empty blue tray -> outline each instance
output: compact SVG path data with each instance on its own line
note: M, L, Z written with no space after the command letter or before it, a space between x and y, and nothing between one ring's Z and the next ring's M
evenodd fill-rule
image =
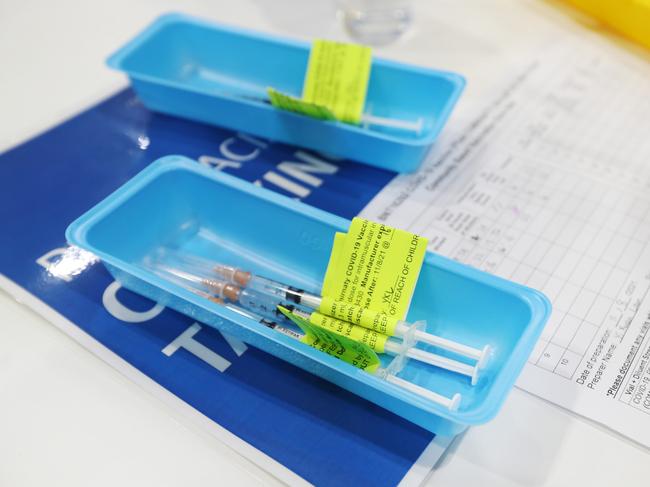
M478 347L491 343L495 353L477 386L472 387L468 378L410 360L400 376L421 386L449 397L458 391L463 395L458 411L453 411L371 375L196 295L148 270L142 263L166 246L247 268L259 274L316 292L325 272L335 232L348 230L349 221L178 156L168 156L154 163L69 226L66 233L68 241L99 256L112 274L127 288L151 298L339 385L434 432L445 435L457 434L470 425L486 422L496 414L529 356L550 311L548 300L538 292L427 252L407 318L412 321L427 319L428 331Z
M134 88L145 105L150 109L234 129L266 138L329 153L398 172L415 171L444 125L464 86L464 79L456 74L401 64L381 59L373 59L365 111L373 115L409 120L423 119L423 127L419 134L376 127L360 127L339 122L323 121L277 109L264 102L267 87L271 86L284 92L300 96L311 46L305 43L206 22L179 14L169 14L161 17L107 60L109 66L127 73Z

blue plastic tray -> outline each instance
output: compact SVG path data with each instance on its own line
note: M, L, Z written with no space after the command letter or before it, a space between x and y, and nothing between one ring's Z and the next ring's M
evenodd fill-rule
M360 370L198 296L150 272L141 262L165 246L175 247L210 258L248 268L262 275L315 291L325 272L335 231L348 231L349 221L209 168L181 156L168 156L156 162L70 225L66 233L68 241L99 256L112 274L126 287L210 325L341 386L438 434L455 435L470 425L486 422L496 414L525 363L551 310L548 300L539 292L473 269L428 252L416 288L408 318L412 321L426 318L429 331L479 347L489 343L494 347L494 355L477 386L472 387L466 377L410 361L399 376L447 396L460 391L462 399L459 409L454 412Z
M322 121L277 109L259 100L266 97L266 87L271 86L284 92L300 96L310 50L309 44L206 22L177 14L169 14L161 17L107 60L109 66L127 73L134 88L145 105L150 109L238 130L270 139L329 153L398 172L415 171L445 123L464 86L464 79L456 74L406 65L380 59L373 59L365 111L375 115L410 120L424 119L424 128L418 135L378 127L364 128L343 123Z

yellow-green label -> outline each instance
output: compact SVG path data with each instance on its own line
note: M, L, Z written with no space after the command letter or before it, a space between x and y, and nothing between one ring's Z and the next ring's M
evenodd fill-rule
M328 107L337 119L351 123L359 123L364 108L371 65L371 49L367 46L323 40L317 40L312 44L302 95L303 100L322 106Z
M395 335L395 330L399 320L388 316L385 312L372 310L355 305L336 300L330 297L323 297L320 305L318 311L324 314L350 323L389 336Z
M376 371L380 365L380 361L377 355L368 345L361 343L319 327L300 317L295 315L285 308L279 306L280 311L297 325L305 334L301 341L314 348L363 370L370 372Z
M411 233L359 218L354 218L348 232L344 237L335 237L335 243L324 281L322 293L324 297L319 312L336 317L390 335L394 334L396 321L405 319L425 255L427 243L426 239Z
M313 324L356 341L367 345L373 350L378 353L384 353L386 340L389 339L387 335L376 331L372 329L365 328L351 323L315 312L310 315L309 321Z
M275 107L319 119L324 120L333 120L336 118L333 114L327 107L305 101L287 94L285 94L269 87L267 91L271 104Z
M335 268L338 262L338 258L342 251L345 243L346 234L336 231L329 259L325 278L322 285L321 294L323 296L330 296L337 291L330 289L334 283L333 284L333 279L327 279L327 273L331 268Z

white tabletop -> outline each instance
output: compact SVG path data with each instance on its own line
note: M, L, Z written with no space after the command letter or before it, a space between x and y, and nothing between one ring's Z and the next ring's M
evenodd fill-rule
M0 291L0 485L137 485L237 485L278 484L277 480L212 437L187 424L178 414L90 353L33 312ZM345 38L333 14L333 1L307 2L303 0L191 1L116 0L109 2L4 0L0 5L0 150L7 149L82 109L126 84L124 79L104 66L105 57L162 11L181 11L225 22L305 38L316 36ZM484 486L645 485L650 477L650 457L648 451L558 407L515 389L497 418L485 426L474 428L456 440L426 485L461 486L480 484ZM535 34L545 28L536 24L538 17L563 22L563 13L546 3L531 1L480 0L461 2L419 1L414 29L400 42L378 51L383 56L466 73L470 82L459 108L461 114L481 102L491 82L499 81L494 59L505 61L516 52L510 46L535 48Z

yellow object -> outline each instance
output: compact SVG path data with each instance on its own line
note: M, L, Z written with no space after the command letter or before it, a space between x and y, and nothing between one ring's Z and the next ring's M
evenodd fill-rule
M405 319L425 255L427 243L426 239L411 233L359 218L355 218L351 223L348 234L336 234L322 290L323 299L318 311L325 314L389 335L394 335L397 321Z
M374 351L378 353L385 353L385 344L388 338L385 334L350 323L345 321L321 314L317 312L312 312L308 320L315 325L356 341L368 345Z
M650 48L650 0L565 0L570 4L595 17L618 32L632 40Z
M326 107L311 103L281 92L269 87L267 91L271 104L275 107L290 111L315 118L325 120L334 120L335 118L331 111Z
M339 255L341 254L346 238L346 234L340 232L336 232L335 235L326 272L326 276L322 284L321 293L322 296L330 296L337 292L331 288L334 283L334 278L327 278L327 272L335 272L334 270L328 271L335 268L337 264Z
M318 309L320 313L342 320L347 321L355 325L390 336L394 336L396 331L397 324L400 319L388 316L385 311L364 308L358 305L336 300L332 297L324 296Z
M285 308L279 306L280 311L302 329L305 334L301 341L314 348L363 370L370 372L376 371L380 365L380 361L376 353L367 345L318 327L313 325L306 320L300 317L295 315Z
M328 108L338 120L350 123L359 123L364 108L371 64L371 49L365 46L322 40L317 40L312 44L302 95L304 101Z

